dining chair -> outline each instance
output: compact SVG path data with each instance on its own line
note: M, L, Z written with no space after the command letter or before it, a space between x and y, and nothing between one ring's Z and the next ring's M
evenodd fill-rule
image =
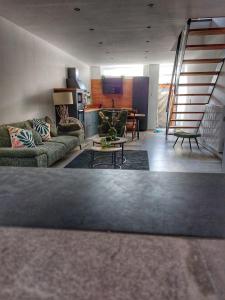
M136 136L137 124L136 116L137 110L131 110L128 112L128 116L126 124L126 135L129 132L133 133L132 134L132 139L133 141Z

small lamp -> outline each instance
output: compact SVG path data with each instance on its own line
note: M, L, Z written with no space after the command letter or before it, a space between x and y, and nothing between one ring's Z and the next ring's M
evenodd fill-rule
M56 110L60 119L60 122L58 123L67 123L68 117L69 119L68 105L70 105L74 104L73 100L73 96L72 92L59 92L57 93L53 93L53 100L55 107L56 105Z

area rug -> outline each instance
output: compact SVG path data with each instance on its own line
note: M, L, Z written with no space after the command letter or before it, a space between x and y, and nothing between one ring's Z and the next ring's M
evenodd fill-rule
M147 151L135 150L125 150L124 153L126 159L125 163L121 165L121 169L132 170L149 170L149 164L148 155ZM90 168L91 156L91 150L85 150L65 167L66 168L74 168L85 169ZM97 166L94 168L99 169L113 169L114 167L110 165L111 161L111 157L109 153L100 153L96 154L97 161L95 162L107 163L104 165ZM118 163L120 163L121 159L122 158L118 157Z

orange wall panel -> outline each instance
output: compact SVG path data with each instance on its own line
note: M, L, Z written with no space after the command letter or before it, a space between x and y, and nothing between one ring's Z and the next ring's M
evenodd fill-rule
M92 79L91 81L91 85L92 101L93 99L92 105L97 106L102 105L103 107L110 108L112 107L112 99L116 100L115 101L115 107L122 108L131 108L132 106L132 96L133 96L132 92L133 84L133 80L131 79L124 79L123 84L123 95L104 95L102 91L102 80L96 79Z

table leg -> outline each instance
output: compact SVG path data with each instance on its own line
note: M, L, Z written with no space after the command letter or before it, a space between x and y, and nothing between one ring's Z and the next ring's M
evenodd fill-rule
M179 138L178 136L173 146L174 148Z
M123 143L121 144L122 148L122 165L124 162L124 144Z
M140 131L139 126L139 119L137 119L137 137L139 141L139 129Z
M190 149L192 151L191 139L189 137L189 141Z
M94 155L94 151L92 151L91 156L91 163L90 164L91 168L93 168L94 160L95 159Z
M116 152L114 152L114 168L116 168Z

